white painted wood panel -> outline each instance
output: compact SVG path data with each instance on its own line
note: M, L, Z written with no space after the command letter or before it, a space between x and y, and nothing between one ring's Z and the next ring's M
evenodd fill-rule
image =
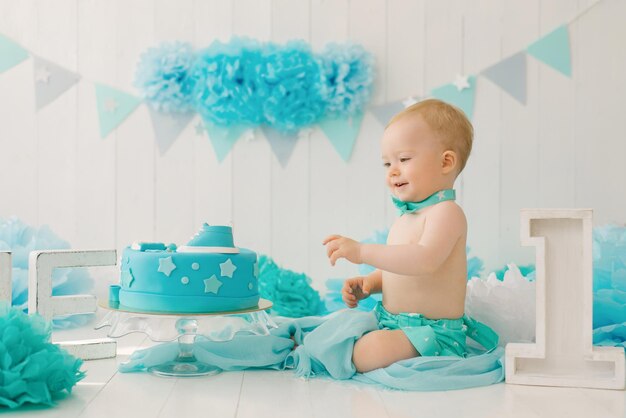
M4 0L0 5L0 32L32 51L82 75L81 81L40 112L35 112L31 59L0 75L0 193L6 197L0 204L0 218L16 215L31 225L47 224L77 248L122 247L135 240L186 241L202 222L234 225L236 244L271 255L283 266L310 274L320 290L327 278L353 275L357 269L345 261L331 269L320 241L331 232L361 239L388 225L396 216L379 170L378 144L383 127L367 114L350 163L344 163L319 129L297 143L288 166L281 168L262 133L251 141L241 140L225 160L218 163L207 135L195 135L195 119L166 154L159 156L147 110L143 104L106 139L100 139L93 82L100 82L136 95L132 82L139 54L163 40L188 40L200 49L217 39L226 41L234 34L283 43L291 39L306 39L317 52L330 42L357 41L377 56L377 77L374 104L418 94L428 95L431 89L452 81L458 72L473 74L520 50L592 5L597 5L570 25L573 77L567 78L534 58L528 57L528 104L524 107L486 79L478 78L474 121L476 136L473 154L456 188L470 223L468 244L490 271L512 261L522 264L533 262L532 252L518 244L519 209L540 206L595 207L596 225L611 221L624 222L625 197L620 192L626 168L622 162L626 147L619 123L626 86L621 77L626 71L626 55L620 53L626 4L617 0L469 2L284 0L188 1L176 4L161 0L143 0L131 3L66 0L56 2Z

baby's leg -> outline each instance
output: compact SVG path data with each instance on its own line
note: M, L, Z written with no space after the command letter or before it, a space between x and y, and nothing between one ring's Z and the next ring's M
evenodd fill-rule
M358 372L363 373L380 368L388 366L400 360L416 357L420 355L402 330L376 330L368 333L356 341L353 351L352 360Z

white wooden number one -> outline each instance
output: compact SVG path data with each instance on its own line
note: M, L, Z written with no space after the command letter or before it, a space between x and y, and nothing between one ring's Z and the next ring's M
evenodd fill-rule
M29 286L28 309L29 314L37 312L49 322L54 316L96 312L97 307L96 298L92 295L80 295L52 296L52 273L55 268L101 266L116 266L116 250L53 250L51 251L32 251L29 256ZM57 343L72 354L84 360L88 360L115 357L116 353L116 342L108 338Z
M521 214L521 239L523 246L536 246L536 337L535 344L508 343L505 350L506 382L515 384L618 389L625 389L626 367L623 347L601 347L592 345L592 323L593 305L592 282L593 277L592 262L592 209L522 209Z

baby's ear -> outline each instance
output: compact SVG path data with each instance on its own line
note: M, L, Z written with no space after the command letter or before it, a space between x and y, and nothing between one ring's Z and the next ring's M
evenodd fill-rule
M458 164L458 157L456 153L452 150L446 150L442 155L441 161L442 165L443 174L447 174L455 170Z

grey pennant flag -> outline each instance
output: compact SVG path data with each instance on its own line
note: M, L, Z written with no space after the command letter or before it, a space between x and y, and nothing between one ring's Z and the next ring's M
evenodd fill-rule
M148 104L148 107L154 129L155 137L161 155L163 155L171 146L184 129L185 129L194 116L193 112L185 113L165 113L158 111Z
M277 158L282 168L286 166L291 155L299 138L297 133L291 134L284 134L276 130L266 126L262 126L262 132L270 144L273 152Z
M387 125L393 116L405 108L405 107L401 100L378 106L375 106L370 109L373 114L376 118L383 126L387 126Z
M481 74L502 88L514 98L522 104L526 104L526 52L520 52L484 70Z
M80 79L79 75L35 55L33 60L34 70L34 77L36 101L36 109L39 110L56 99L60 95L74 85Z

